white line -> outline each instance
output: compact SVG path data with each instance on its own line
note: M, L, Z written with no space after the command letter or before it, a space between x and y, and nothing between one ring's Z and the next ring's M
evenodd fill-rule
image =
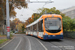
M14 38L13 39L7 42L7 43L0 47L1 48L2 48L12 41Z
M28 39L29 43L29 50L31 50L31 45L30 40L26 37ZM24 37L25 37L25 36L24 35Z
M14 50L17 50L18 46L19 46L22 40L21 38L18 44Z
M37 39L36 39L44 48L45 50L49 50Z

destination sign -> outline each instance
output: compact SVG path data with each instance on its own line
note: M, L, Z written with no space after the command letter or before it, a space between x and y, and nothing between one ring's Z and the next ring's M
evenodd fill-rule
M47 20L52 20L53 19L57 20L59 18L47 18Z

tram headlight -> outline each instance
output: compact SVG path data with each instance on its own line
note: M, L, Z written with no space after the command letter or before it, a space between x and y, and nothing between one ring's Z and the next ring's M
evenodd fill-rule
M45 35L48 35L46 32Z
M63 35L63 33L59 34L62 35Z

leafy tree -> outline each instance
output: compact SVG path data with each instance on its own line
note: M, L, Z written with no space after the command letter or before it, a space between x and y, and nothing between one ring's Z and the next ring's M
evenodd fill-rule
M64 31L70 30L70 23L71 19L69 18L65 18L67 17L63 18L63 27Z
M22 27L22 32L24 32L25 28L24 23Z
M16 17L15 7L16 8L20 9L23 8L27 8L27 2L26 4L25 0L9 0L9 6L10 18L12 17ZM0 22L2 22L2 26L3 24L5 28L4 22L5 19L6 21L6 0L0 0ZM5 29L5 30L6 30L7 29ZM4 32L5 32L5 31L4 30Z
M12 21L10 21L11 30L13 31L17 30L15 31L20 31L24 32L25 26L24 22L21 21L17 18L16 18Z
M75 19L71 19L70 17L64 17L63 20L63 25L64 31L75 31Z
M59 9L58 11L55 7L51 8L50 9L48 8L39 8L38 10L40 13L39 17L44 14L45 14L45 10L46 12L47 13L58 14L59 14L63 17L69 17L64 15L66 14L61 13Z
M33 17L34 21L38 19L39 18L39 14L37 13L33 13Z
M22 31L22 29L23 23L21 22L19 22L17 26L18 27L18 31Z

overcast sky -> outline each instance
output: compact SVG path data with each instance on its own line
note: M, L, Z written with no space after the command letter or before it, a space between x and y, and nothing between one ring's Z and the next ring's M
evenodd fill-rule
M16 18L19 18L21 21L24 21L27 20L30 17L31 17L33 13L36 13L37 12L37 9L42 8L45 3L28 3L28 8L27 9L22 8L20 11L19 9L15 9L16 12L17 12ZM73 6L75 6L75 0L53 0L54 2L53 3L49 3L44 6L45 8L52 8L52 7L56 7L56 9L62 10ZM46 1L46 0L41 0L41 1ZM32 0L31 0L32 1ZM36 1L36 0L35 1ZM40 1L40 0L39 0ZM48 0L47 0L48 1Z

